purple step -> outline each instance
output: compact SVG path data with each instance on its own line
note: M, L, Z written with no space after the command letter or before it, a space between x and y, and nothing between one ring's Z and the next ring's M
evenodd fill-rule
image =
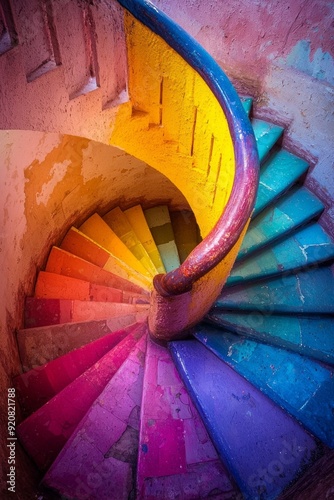
M175 367L169 351L165 347L159 346L149 339L147 348L142 405L137 477L137 498L166 500L172 498L188 499L207 498L236 498L239 492L231 481L225 468L219 459L200 417L192 402L180 377Z
M64 324L18 330L17 338L22 365L25 372L44 364L75 349L79 348L104 336L137 322L137 315L133 314L129 314L115 318L110 318L97 321L92 321Z
M145 334L140 340L111 380L83 418L47 473L42 482L44 486L51 488L61 494L63 498L87 499L91 500L124 499L134 498L135 476L138 449L139 419L143 382L144 367L147 336Z
M17 435L25 449L41 470L46 470L54 460L78 424L95 400L99 396L106 385L123 363L135 345L145 332L148 327L144 324L132 332L128 336L90 368L66 387L42 407L21 423L17 428Z
M74 350L50 362L29 371L15 378L13 382L23 411L26 416L37 410L95 363L129 334L139 326L138 322L126 328L113 332L82 347Z
M322 452L322 446L293 419L268 398L196 340L171 342L170 348L177 367L203 419L220 456L226 463L237 482L245 498L251 500L267 500L277 498L291 482L295 480L317 458L317 454Z

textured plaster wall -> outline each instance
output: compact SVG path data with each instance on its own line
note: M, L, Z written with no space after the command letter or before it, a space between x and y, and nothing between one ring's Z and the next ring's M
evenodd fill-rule
M259 116L275 119L287 127L284 140L289 149L305 155L311 161L312 169L308 176L307 182L327 204L327 209L322 219L324 225L334 233L334 99L334 3L329 0L253 0L184 0L181 5L178 0L154 0L155 4L182 26L203 45L220 64L239 89L256 97L255 111Z
M22 327L22 316L24 297L32 293L36 272L43 265L52 245L60 242L66 231L72 224L79 225L87 216L96 211L102 215L117 204L125 208L139 201L147 206L159 202L170 202L174 208L187 208L186 200L169 180L144 163L116 148L82 138L51 133L15 131L0 131L0 267L2 276L0 290L0 387L1 399L0 424L1 442L5 442L7 436L6 401L5 395L13 377L21 371L15 337L15 329ZM20 460L21 453L18 445L17 487L27 488L29 483L24 462ZM8 472L6 448L2 446L0 450L3 478ZM21 498L34 498L30 495Z

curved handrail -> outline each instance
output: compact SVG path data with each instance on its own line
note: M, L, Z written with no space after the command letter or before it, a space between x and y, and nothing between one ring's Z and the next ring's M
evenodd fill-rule
M235 90L228 78L220 67L201 45L179 26L157 8L148 0L118 0L118 2L136 18L167 42L202 77L217 99L225 114L234 146L236 167L234 180L231 193L224 211L212 230L196 247L178 268L165 274L160 274L154 277L154 285L158 293L163 296L176 295L189 291L194 283L217 265L229 252L237 241L253 210L258 183L259 162L257 148L252 127Z

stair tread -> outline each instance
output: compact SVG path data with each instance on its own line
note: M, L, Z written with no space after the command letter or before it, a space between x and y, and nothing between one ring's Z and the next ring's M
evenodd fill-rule
M123 242L132 253L142 264L153 277L157 273L156 269L146 250L137 236L126 216L120 208L121 207L116 207L103 216L102 218L114 232Z
M141 401L146 344L146 334L138 342L114 376L80 422L75 432L70 438L43 479L43 484L54 489L63 496L73 497L73 484L78 485L76 492L79 498L88 494L90 499L113 498L132 498L134 487L133 480L138 447L139 417ZM90 481L89 477L95 477L94 482Z
M104 336L79 348L73 350L43 365L33 369L14 378L13 383L16 389L21 406L26 416L39 408L95 363L105 354L109 351L129 333L138 327L139 323L135 323L121 330L115 331Z
M249 116L250 112L252 107L253 99L252 97L244 96L240 96L241 102L248 116Z
M131 281L135 284L145 289L150 289L152 280L142 275L129 266L124 262L113 255L100 245L85 234L73 227L67 232L67 233L62 242L60 248L69 252L89 262L126 280Z
M159 273L165 273L165 269L158 250L148 225L141 205L137 205L124 211L124 215L125 214L138 238L142 243Z
M220 456L226 463L246 498L259 498L259 487L261 487L261 498L276 498L301 472L304 466L311 465L314 456L318 451L318 444L299 424L267 397L196 340L172 342L170 346L177 367L200 412Z
M256 311L254 313L220 312L211 311L205 319L211 323L255 340L285 348L327 363L334 364L334 322L332 317L326 316L307 316L263 314Z
M44 271L40 271L35 286L35 297L45 299L61 299L72 300L106 302L127 303L131 304L140 303L149 303L149 299L147 296L106 286L93 284L87 281L54 273Z
M288 192L285 196L279 199L274 205L269 207L251 221L246 234L243 240L237 259L239 260L264 247L275 241L285 235L289 234L293 230L307 223L316 217L320 215L324 208L324 206L319 199L315 196L307 189L303 187L298 188Z
M19 351L23 369L25 372L49 362L55 359L113 332L126 328L137 322L136 314L125 314L125 315L114 318L81 322L66 323L18 330L17 337Z
M280 149L272 153L262 166L260 172L260 178L256 201L253 214L253 217L257 216L264 208L275 201L280 195L286 191L307 171L309 164L304 160L296 156L284 149Z
M261 163L281 136L284 130L283 127L278 126L269 122L262 120L253 118L251 121L257 145L259 157Z
M79 227L79 231L85 234L104 248L111 254L125 263L139 273L148 278L152 277L152 275L132 253L118 236L114 232L104 220L96 213L90 217Z
M191 211L185 210L181 210L183 211L171 212L170 214L175 240L175 242L178 252L180 263L183 263L191 252L197 245L199 242L199 231L197 223L194 215Z
M86 321L104 319L131 314L135 314L139 320L144 319L147 315L149 308L149 304L133 304L110 302L97 302L81 300L59 299L48 299L32 297L27 297L25 303L25 328L37 327L65 323Z
M261 250L257 255L251 256L235 265L226 283L228 285L234 285L247 282L251 280L266 278L296 270L326 261L334 258L334 244L329 236L318 223L313 223L296 231L282 241L273 244L270 248Z
M176 369L168 349L149 340L147 348L141 416L137 479L138 498L157 498L168 499L171 491L173 491L173 498L183 498L191 483L191 498L208 498L212 491L221 491L232 495L237 493L235 487L231 482L224 467L220 461L196 409L189 397L182 381ZM164 436L169 436L167 441ZM196 473L196 481L193 480Z
M122 278L117 275L105 270L98 266L67 251L57 247L53 247L50 252L46 266L45 271L84 280L99 285L112 287L120 289L124 291L147 294L146 290L136 285L130 281Z
M167 273L177 268L180 264L178 252L175 242L175 239L170 217L168 207L166 206L159 206L144 210L144 214L151 232L154 239Z
M225 288L213 306L223 309L244 310L254 310L267 312L332 314L334 314L334 269L329 266L308 270L291 275L283 276L277 278L273 278L256 283L251 283Z
M334 369L321 364L298 354L241 337L230 332L205 325L197 325L194 332L195 337L220 358L294 417L307 429L330 447L334 447L334 418L333 414L334 402Z
M44 470L49 467L72 434L78 424L95 400L125 360L134 346L146 331L146 325L142 325L137 329L131 332L118 344L91 367L67 386L43 406L18 425L16 430L19 440L40 469Z

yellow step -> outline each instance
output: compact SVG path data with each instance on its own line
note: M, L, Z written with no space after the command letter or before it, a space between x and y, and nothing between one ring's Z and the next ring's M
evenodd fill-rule
M151 279L152 276L138 259L136 258L122 241L99 215L95 213L82 224L79 228L79 230L104 248L111 254L122 261L142 275Z
M148 225L141 206L137 205L133 207L124 211L124 213L131 225L138 238L142 243L147 252L155 266L159 274L160 273L165 273L166 272L158 249L156 245L151 232Z
M153 276L157 274L157 270L140 240L138 238L129 221L123 211L118 206L102 217L102 218L133 254L143 265L149 272Z
M60 246L60 248L94 264L99 267L120 277L131 281L135 284L147 290L152 289L152 279L142 275L129 266L124 262L113 255L107 250L77 229L72 227L66 235Z

